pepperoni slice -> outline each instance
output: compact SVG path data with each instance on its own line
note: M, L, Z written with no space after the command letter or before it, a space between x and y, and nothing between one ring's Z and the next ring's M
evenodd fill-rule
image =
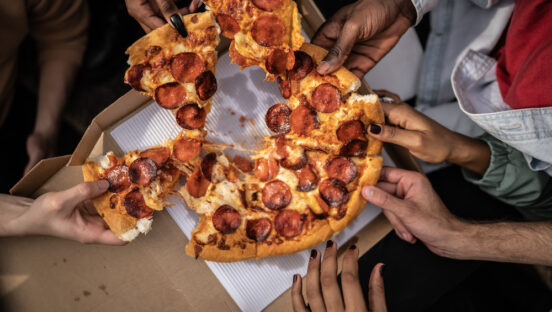
M363 157L366 155L366 151L368 144L365 140L356 139L352 139L346 143L340 148L339 155L344 156L354 157L356 156Z
M119 165L108 169L105 174L106 178L109 183L109 191L111 192L118 193L128 188L131 184L129 176L129 168L124 165Z
M197 129L203 127L206 117L206 113L204 109L199 107L197 103L191 103L185 105L178 109L176 116L176 121L182 128L190 130Z
M205 195L207 191L210 184L209 180L204 177L200 169L198 168L188 177L186 183L185 187L189 194L195 198L199 198Z
M278 212L279 213L275 216L274 223L275 229L277 233L286 238L292 238L300 234L302 230L303 223L303 219L298 211L287 209L282 210Z
M353 161L347 158L343 157L338 157L331 160L326 169L329 177L338 179L347 184L353 181L357 174L357 168Z
M236 155L233 160L234 164L238 167L239 170L245 173L249 172L253 170L253 165L251 161L250 161L246 158L239 155Z
M221 29L221 35L227 38L232 39L234 38L234 36L240 29L238 22L233 18L230 15L222 13L218 13L216 16L217 23L218 23Z
M213 73L209 70L202 73L195 78L195 88L199 98L202 100L207 100L213 95L214 95L217 89L217 82L215 77Z
M266 207L270 209L277 210L283 209L291 202L292 196L291 192L287 184L279 180L275 180L268 183L263 187L262 192L262 200Z
M257 7L263 10L268 11L272 11L279 6L282 2L282 0L252 0L253 4Z
M259 45L267 47L278 46L282 43L282 39L284 35L285 31L285 27L283 23L279 17L273 14L263 14L258 17L253 24L251 29L251 33L253 38Z
M212 217L212 221L215 228L220 232L224 234L229 234L235 232L238 227L240 226L241 222L241 216L237 210L232 207L228 205L221 205L215 212Z
M279 103L270 107L267 112L265 116L265 121L267 125L270 130L279 134L284 134L289 132L290 128L289 121L289 117L291 113L291 109L284 103Z
M186 103L187 92L184 86L177 82L171 82L158 86L155 90L154 96L157 103L162 107L166 109L172 109L180 107Z
M287 99L288 98L291 96L291 82L289 79L285 79L285 80L280 77L278 77L277 80L279 89L282 96L283 97Z
M289 119L290 127L292 131L300 135L310 135L311 131L319 127L317 113L305 104L300 105L291 112Z
M333 112L338 109L341 101L341 92L333 85L329 83L323 83L315 88L312 93L311 99L311 103L315 110L319 112L325 113L329 113Z
M307 192L313 190L316 186L318 182L318 178L314 170L310 164L309 164L297 171L295 173L298 178L298 184L296 188L298 191L303 192Z
M328 205L332 207L336 207L341 205L348 201L349 197L348 191L345 184L340 180L334 178L330 178L322 181L319 186L319 192L321 197Z
M297 158L293 159L290 157L283 158L280 162L281 166L288 169L293 170L298 170L302 168L307 164L308 160L305 151L303 150L302 152Z
M353 139L358 138L362 138L365 133L365 129L364 125L361 121L357 120L353 120L342 123L336 131L337 138L342 142L347 142Z
M311 72L314 67L314 63L310 55L302 51L295 51L295 63L292 69L288 73L288 77L292 80L300 80L304 78Z
M132 162L129 168L129 172L130 180L133 183L145 186L150 184L157 175L157 167L155 163L152 159L148 158L138 158Z
M204 157L201 163L201 170L203 175L207 180L212 181L212 173L214 165L217 163L217 157L216 153L212 152L204 156Z
M170 152L169 148L165 147L159 147L157 148L151 148L141 152L139 156L143 158L148 158L154 161L157 166L157 167L161 167L168 159L170 156Z
M141 64L136 64L129 68L125 76L125 83L129 84L131 87L138 91L145 91L142 86L141 84L141 80L144 72L152 69L149 65Z
M265 66L268 72L277 75L283 72L287 69L288 55L288 53L282 50L278 49L274 49L269 55L267 58L265 62Z
M180 138L174 143L173 150L173 156L178 160L182 162L188 162L199 154L201 150L201 145L202 147L201 141L195 139L185 138Z
M246 228L246 234L249 238L259 242L266 240L272 229L272 225L271 221L267 218L261 218L257 219L252 219L247 221Z
M278 174L279 168L278 162L273 158L260 158L255 161L255 166L254 173L257 178L261 181L267 181L272 179Z
M145 202L142 194L138 188L137 188L126 194L124 198L123 205L128 215L133 217L139 219L151 216L153 214L154 210L148 206L147 206Z
M185 52L174 55L171 59L169 70L175 80L183 83L187 83L194 82L196 77L200 74L205 71L205 64L201 58L196 53L192 52Z

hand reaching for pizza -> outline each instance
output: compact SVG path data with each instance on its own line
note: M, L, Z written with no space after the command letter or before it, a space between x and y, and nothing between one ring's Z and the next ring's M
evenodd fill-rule
M102 181L82 183L63 191L57 192L50 192L42 195L35 200L15 196L1 195L0 202L2 209L0 213L0 236L33 235L46 235L69 239L84 243L98 243L114 245L121 245L126 244L109 229L97 213L95 208L90 200L104 193L108 187L108 181Z
M200 0L193 0L188 7L180 9L176 5L174 0L125 0L128 13L137 20L137 21L147 34L148 33L170 21L173 15L177 14L181 23L180 16L196 11L200 4Z
M343 65L357 76L361 78L387 54L412 24L416 17L416 11L411 1L401 0L360 0L338 10L332 17L321 26L313 38L312 43L327 48L329 52L324 61L320 63L317 69L320 74L325 74L333 72Z
M302 292L302 277L298 274L294 274L292 289L291 288L293 311L300 312L313 311L367 311L366 305L359 280L358 271L358 249L354 244L346 251L342 262L341 291L337 281L337 244L330 240L327 244L325 253L321 262L321 254L316 249L312 250L306 278L306 291L308 303L308 308L305 303ZM382 312L387 311L385 300L384 286L382 273L383 263L379 263L372 269L369 285L369 311L376 312Z
M393 226L398 236L407 242L414 243L416 238L420 240L433 252L441 256L454 257L455 243L467 224L451 214L432 187L428 179L420 173L389 167L384 167L381 172L379 181L376 186L364 186L362 190L363 197L375 205L381 207L384 213Z

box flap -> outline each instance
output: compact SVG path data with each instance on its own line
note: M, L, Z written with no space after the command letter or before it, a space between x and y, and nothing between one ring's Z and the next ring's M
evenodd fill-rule
M67 164L71 156L69 155L65 155L41 160L22 178L10 189L10 194L20 196L24 196L29 197L54 174Z

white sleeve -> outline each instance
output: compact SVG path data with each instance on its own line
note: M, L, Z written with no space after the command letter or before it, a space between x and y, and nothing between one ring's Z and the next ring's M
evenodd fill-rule
M420 22L424 15L436 7L439 1L440 0L411 0L412 3L416 10L417 14L417 16L415 24L416 25Z

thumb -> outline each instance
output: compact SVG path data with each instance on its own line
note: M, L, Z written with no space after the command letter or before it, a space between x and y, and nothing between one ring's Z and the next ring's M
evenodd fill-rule
M170 24L179 32L182 37L187 37L187 32L185 26L183 22L182 17L178 8L174 1L175 0L156 0L156 3L161 13L166 21Z
M360 27L357 23L351 20L347 20L343 26L335 44L329 51L325 58L320 63L317 68L317 71L321 74L327 74L336 71L345 61L351 52L354 45L359 37Z
M58 192L59 199L64 209L65 208L74 208L76 205L85 200L94 198L106 192L110 184L105 180L99 180L101 181L89 182L81 183L75 186L64 191Z
M374 267L371 273L369 284L369 291L368 295L369 305L369 312L383 312L387 311L385 296L384 283L382 274L384 266L384 263L377 263Z
M392 212L396 212L401 207L405 205L404 201L392 195L377 187L373 186L365 186L362 190L362 195L366 200L383 209L387 209Z

